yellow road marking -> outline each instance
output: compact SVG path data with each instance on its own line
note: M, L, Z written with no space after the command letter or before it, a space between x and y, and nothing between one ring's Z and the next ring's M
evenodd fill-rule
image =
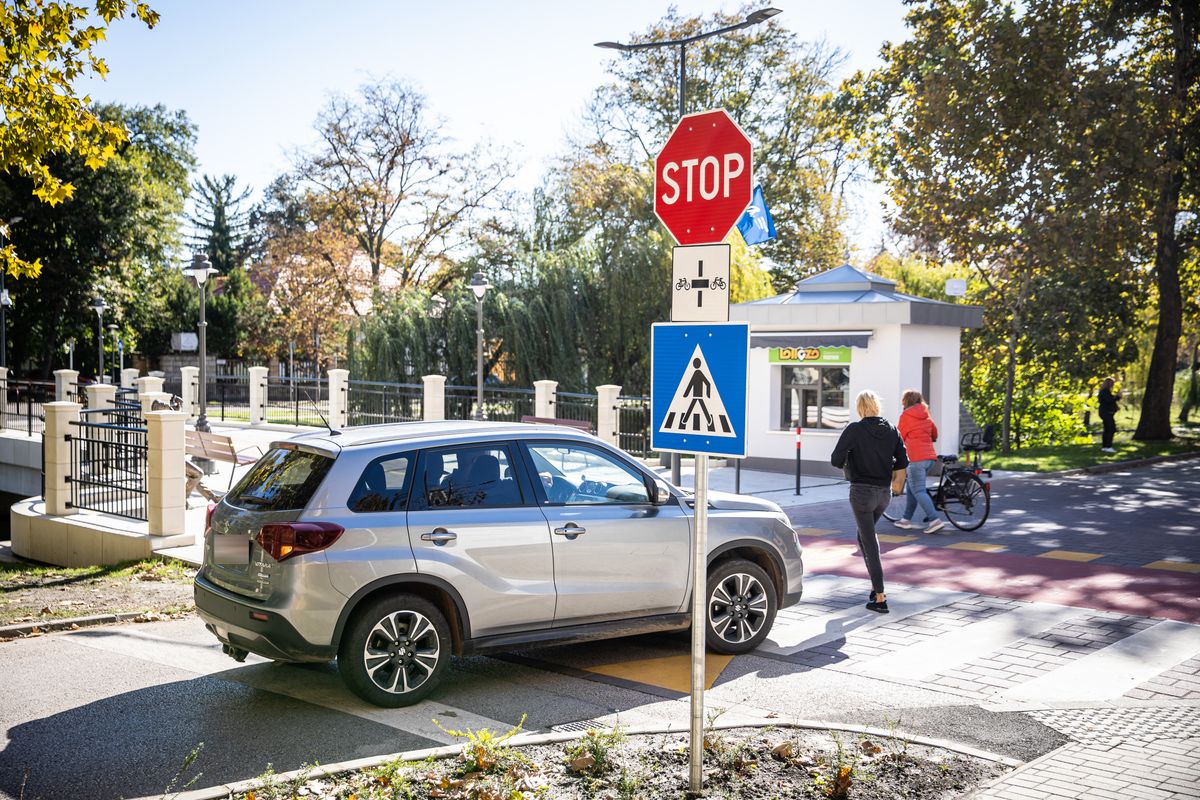
M796 528L796 533L802 536L824 536L838 533L838 531L830 529L822 529L816 528L803 527L799 528Z
M913 536L908 536L877 533L876 535L878 540L890 543L900 543L914 541L919 537Z
M672 656L654 658L587 667L586 671L676 691L685 694L690 693L691 669L691 662L689 653ZM706 678L705 676L706 689L710 688L730 662L734 656L708 652L705 658Z
M1145 568L1166 570L1190 573L1200 573L1200 564L1183 561L1160 560L1144 565Z
M1073 551L1055 550L1038 554L1038 557L1050 558L1064 560L1080 562L1088 562L1103 557L1103 554L1097 554Z
M948 549L954 549L985 552L996 552L1006 549L1004 545L981 543L960 542L945 546Z

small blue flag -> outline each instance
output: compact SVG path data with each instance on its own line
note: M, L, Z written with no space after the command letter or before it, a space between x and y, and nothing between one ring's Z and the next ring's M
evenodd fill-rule
M765 202L765 198L761 186L756 186L753 195L752 201L738 222L737 226L747 245L754 245L763 243L776 237L776 230L770 213Z

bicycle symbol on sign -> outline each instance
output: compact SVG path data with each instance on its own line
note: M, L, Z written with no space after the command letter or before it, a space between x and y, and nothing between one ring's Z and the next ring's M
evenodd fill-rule
M676 291L687 291L693 289L704 289L709 288L723 291L726 287L726 281L721 277L717 277L711 280L699 278L689 282L687 278L680 278L677 282L675 286Z

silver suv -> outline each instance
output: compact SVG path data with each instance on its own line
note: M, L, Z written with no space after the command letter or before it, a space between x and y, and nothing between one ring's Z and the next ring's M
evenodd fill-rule
M249 651L279 661L326 661L335 657L347 686L370 703L392 707L413 704L433 691L451 655L689 628L691 495L668 485L629 456L588 434L557 426L476 422L394 424L306 434L276 444L213 510L206 530L204 564L195 581L195 604L207 627L239 662ZM779 506L762 500L713 492L710 501L707 642L712 651L746 653L766 638L778 609L798 602L802 588L801 546Z

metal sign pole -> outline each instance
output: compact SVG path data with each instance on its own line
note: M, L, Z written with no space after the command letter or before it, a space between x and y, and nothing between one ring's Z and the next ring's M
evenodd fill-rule
M703 740L706 638L707 624L706 602L707 588L707 532L708 454L695 454L695 506L694 510L695 532L693 543L691 674L690 791L694 797L703 791Z
M801 495L801 477L802 473L801 458L801 435L802 429L799 424L795 429L796 438L795 485L795 495Z

